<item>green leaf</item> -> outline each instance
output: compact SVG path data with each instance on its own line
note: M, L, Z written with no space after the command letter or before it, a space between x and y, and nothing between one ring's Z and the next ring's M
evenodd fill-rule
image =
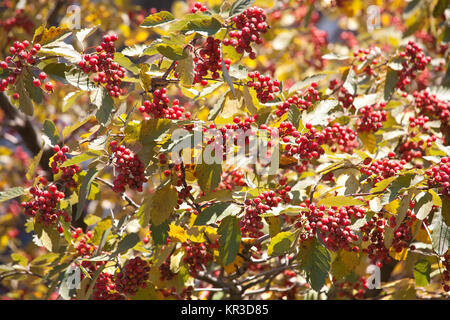
M130 233L132 234L127 234L123 239L119 241L117 248L113 255L117 255L125 252L132 248L141 241L137 233Z
M201 34L205 36L211 36L217 33L222 26L221 22L215 18L211 16L204 14L197 14L193 15L188 15L188 19L186 20L185 24L180 31L184 33L192 32L196 32Z
M65 81L73 86L78 88L84 91L89 91L94 89L97 88L97 87L94 82L90 82L89 75L84 73L83 71L77 68L71 68L67 69L67 66L62 75L64 77Z
M118 64L134 74L137 75L140 73L140 70L138 66L137 66L128 58L122 53L118 52L114 53L114 61L118 63Z
M53 147L59 143L60 137L57 129L53 121L49 120L45 120L43 126L43 138L45 142L49 145Z
M229 202L219 202L215 203L204 209L199 213L193 225L206 225L211 223L215 223L219 220L221 220L239 210L239 206ZM215 195L215 192L210 194Z
M157 225L151 224L150 226L151 236L153 240L154 243L158 245L162 245L166 244L166 240L168 236L169 229L169 221L166 220L166 221L159 225Z
M442 206L442 216L444 219L445 224L448 226L450 226L450 200L444 195L441 196Z
M420 260L415 264L414 269L414 275L415 281L417 286L422 287L424 287L428 285L430 281L430 277L431 267L430 262L426 260Z
M1 192L0 193L0 202L6 201L20 196L24 194L26 190L21 187L14 187Z
M301 118L301 114L299 109L296 105L292 104L289 109L288 114L288 121L292 123L296 129L298 129Z
M437 254L441 255L445 254L448 250L450 245L450 227L446 225L445 220L440 210L435 213L430 227L431 231L432 245L434 250Z
M221 179L222 169L222 165L219 163L208 164L204 161L197 165L195 169L196 176L201 189L205 194L209 193L216 188L217 188L220 183Z
M377 103L380 99L379 94L373 93L375 94L369 94L361 96L356 97L353 102L354 107L358 110L359 109L365 106L370 106Z
M97 111L95 115L97 119L102 125L107 126L110 121L111 121L112 117L112 112L114 109L114 102L112 98L107 91L103 86L91 91L90 98L92 103L97 107Z
M414 207L414 213L419 220L423 220L428 216L432 209L433 205L433 197L431 193L427 192L420 192L415 198L416 201Z
M228 69L227 69L223 58L221 62L222 74L223 78L226 82L230 88L231 91L233 95L233 97L236 97L236 94L233 82L230 76ZM223 46L222 48L222 57L223 55Z
M248 70L245 66L238 64L233 64L230 66L229 75L232 77L240 80L247 79L248 75Z
M288 252L294 240L294 234L291 232L281 232L277 234L271 239L271 240L267 250L267 254L270 256L280 256Z
M230 91L226 91L217 101L214 105L213 107L210 111L208 116L208 120L211 121L215 120L215 119L219 114L221 111L226 97L229 92Z
M433 9L433 16L437 18L444 14L445 10L445 9L450 7L450 1L448 0L439 0Z
M97 152L89 151L85 153L84 153L69 159L64 162L60 167L68 167L73 165L78 164L93 158L99 157L101 154L101 152Z
M28 264L28 259L24 256L19 253L13 253L12 252L11 257L13 260L15 262L24 267L26 267Z
M38 167L41 160L44 149L43 146L40 151L33 159L32 163L30 164L28 169L26 175L27 180L33 180L36 170Z
M79 194L79 200L75 217L75 221L79 219L84 209L84 205L87 197L90 191L91 185L95 177L98 173L97 169L95 168L90 168L84 177L81 186Z
M123 55L133 57L141 56L147 47L145 44L136 44L132 46L124 48L121 52Z
M398 76L397 71L394 70L390 68L389 67L386 76L384 91L384 100L386 101L390 100L391 97L395 90L396 85L398 81Z
M105 246L107 239L112 229L111 225L110 227L104 230L101 236L100 241L96 250L94 256L99 256L102 251L104 246Z
M80 96L81 96L85 93L82 91L74 91L76 92L71 92L66 95L63 100L62 107L62 111L65 112L70 109L70 108Z
M255 2L255 0L236 0L232 5L229 14L230 18L232 16L241 14L243 12Z
M168 58L175 61L184 59L187 57L187 53L182 46L174 44L168 44L163 43L156 45L156 50L163 55Z
M302 120L303 124L310 124L314 126L317 125L327 125L330 117L331 117L329 113L332 109L338 105L338 101L333 99L328 100L323 100L319 102L311 112L307 113L303 113Z
M343 84L343 86L347 91L349 94L354 95L356 94L357 90L357 78L355 73L353 69L350 66L349 72L348 70L347 76Z
M158 226L166 221L174 210L175 206L177 205L178 195L177 191L169 184L163 188L157 190L153 193L146 196L142 205L138 212L138 217L140 218L140 222L143 227L146 227L150 220L152 225Z
M148 16L144 19L140 26L145 28L149 28L161 25L169 22L174 20L175 19L173 15L170 12L166 11L162 11L155 13Z
M29 95L29 94L25 88L24 79L24 77L20 76L16 83L16 90L19 95L19 99L18 102L19 106L19 110L26 114L27 115L32 116L34 112L34 108L33 103Z
M292 87L289 88L289 93L292 93L302 89L309 86L314 82L318 82L326 78L327 77L326 74L315 74L317 75L313 75L293 84Z
M329 53L322 56L322 59L329 60L347 60L351 58L350 56L344 56L338 55L334 53Z
M44 226L40 223L36 223L35 226L35 231L40 242L42 246L44 246L48 251L55 252L58 250L60 242L60 235L55 226Z
M328 251L323 244L322 244L315 238L302 242L300 250L299 258L301 259L301 267L306 273L307 279L311 286L315 291L320 291L324 284L330 270L331 257Z
M194 63L193 58L191 54L187 54L187 56L185 59L179 60L177 66L175 70L179 75L180 83L184 86L192 86L194 79Z
M220 235L219 242L219 257L223 265L227 265L231 263L235 260L240 247L241 234L237 217L233 216L229 216L223 219L218 229L218 234Z

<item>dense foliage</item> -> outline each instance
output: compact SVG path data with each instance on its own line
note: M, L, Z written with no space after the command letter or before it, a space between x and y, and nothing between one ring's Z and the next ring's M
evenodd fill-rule
M72 1L4 1L0 1L0 204L0 296L7 299L449 299L450 283L450 78L449 65L450 15L449 0L378 1L250 0L210 0L200 3L175 1L167 10L141 8L126 1L78 1L79 7L70 7ZM256 156L251 152L257 144L263 151Z

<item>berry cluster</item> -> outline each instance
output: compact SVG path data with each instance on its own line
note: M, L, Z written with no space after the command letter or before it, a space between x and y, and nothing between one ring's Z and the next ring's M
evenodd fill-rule
M50 164L53 174L57 174L61 171L60 179L66 188L73 188L77 186L77 182L73 178L73 176L81 171L81 168L77 165L73 165L65 167L60 167L67 159L66 153L70 150L66 145L61 148L59 146L55 146L53 150L56 152L55 156Z
M178 99L174 99L172 103L172 108L168 105L170 101L166 94L168 89L163 88L153 91L153 101L145 100L144 105L140 106L139 111L143 113L151 114L155 119L162 118L174 120L177 120L182 118L184 110L185 110L183 106L180 106L180 103ZM191 116L187 113L184 114L188 118Z
M160 280L162 281L174 279L173 278L177 275L171 271L170 268L170 256L160 265L159 270L161 275L160 276Z
M240 220L239 224L242 234L248 237L255 238L261 237L263 233L260 231L263 227L262 219L261 214L265 213L270 209L277 206L281 203L286 203L290 202L290 198L288 193L291 189L290 185L275 191L266 191L261 194L252 200L248 199L245 202L246 209L245 212L244 217Z
M341 125L337 123L332 124L334 125L323 128L325 129L321 132L325 135L325 139L328 145L332 146L331 149L332 152L336 152L337 148L334 144L338 145L340 151L350 153L352 153L353 149L358 147L357 135L351 128Z
M114 185L113 190L116 192L120 193L124 192L127 185L132 189L137 191L142 192L143 188L143 183L147 181L144 174L145 169L144 165L137 155L129 149L122 145L117 147L117 141L111 141L110 144L111 151L113 152L112 157L114 163L119 172L113 182Z
M126 295L135 295L140 288L145 288L147 285L147 281L149 277L150 266L149 266L148 262L144 260L139 257L134 258L129 260L123 267L123 271L117 273L115 282L117 291Z
M426 56L420 47L413 41L409 41L404 51L400 52L399 55L403 60L402 65L402 69L397 71L398 77L398 81L396 87L404 91L406 86L410 84L412 79L416 78L416 72L424 70L429 62L431 61L431 57Z
M33 197L33 199L27 202L22 202L21 205L25 210L25 214L31 217L36 217L38 221L42 222L44 225L48 225L53 224L57 222L59 216L64 216L70 218L66 212L57 208L61 200L65 198L65 194L62 192L60 192L55 184L50 184L47 188L43 188L42 190L38 187L34 187L30 188L30 192Z
M450 251L447 251L444 255L442 264L445 269L443 272L443 280L444 284L443 288L445 292L450 292L450 285L445 282L450 282Z
M215 244L209 244L208 247L203 243L198 243L188 240L182 244L182 245L186 253L183 259L183 263L187 264L189 269L189 274L195 278L200 270L201 272L205 266L214 258L210 250L210 249L218 246Z
M372 48L367 48L369 49L359 49L353 52L353 55L355 58L358 57L359 62L363 63L364 66L363 71L366 75L370 76L374 74L374 69L371 67L377 65L379 61L378 60L377 58L381 52Z
M32 34L34 28L34 24L32 20L28 17L23 9L17 9L14 14L14 16L6 19L2 21L0 21L0 25L4 30L7 33L13 29L15 27L19 27L23 29L26 33L31 34Z
M262 103L271 102L274 98L274 93L279 92L279 88L280 82L277 80L271 80L270 76L266 76L260 75L258 71L253 72L249 72L248 75L251 80L247 82L247 87L254 88L257 93L258 100Z
M415 158L423 158L421 157L425 155L425 148L430 147L431 147L433 143L437 140L437 137L433 135L425 140L421 140L417 142L410 140L407 141L399 145L398 151L401 155L401 159L405 160L409 162Z
M98 277L96 282L94 286L93 296L93 300L125 300L125 296L118 292L116 286L114 275L105 272L101 272Z
M442 194L445 195L450 200L450 157L444 157L440 159L440 164L432 167L425 171L425 175L429 176L428 185L432 187L442 187Z
M168 289L158 289L164 297L164 298L168 298L170 297L176 300L192 300L193 286L189 286L185 288L179 293L177 293L177 291L175 287Z
M387 105L382 101L378 106L374 105L375 106L365 106L361 108L358 112L360 116L357 120L356 125L357 123L357 131L375 132L382 127L382 122L387 121L387 112L383 108Z
M343 105L341 106L345 109L350 108L353 106L353 102L355 97L355 95L349 93L344 87L340 87L338 91L338 101ZM336 80L331 80L329 86L330 90L334 90L338 84L339 82Z
M122 67L116 62L114 62L115 45L114 42L118 40L118 36L114 34L103 36L103 40L100 45L96 47L96 53L89 54L85 54L82 59L78 64L84 73L95 73L92 80L100 85L103 84L110 96L114 97L118 97L124 92L120 89L121 81L125 75L126 69Z
M340 39L344 42L347 47L352 48L358 45L358 41L353 32L349 31L342 31L340 35Z
M195 68L196 73L194 77L194 83L200 83L203 85L207 85L208 81L204 78L210 71L212 79L219 79L220 75L219 72L222 68L221 63L222 61L220 45L220 40L212 37L208 37L205 43L194 58ZM224 59L224 64L228 71L231 63L231 59Z
M429 117L427 116L423 116L421 117L416 118L414 117L409 117L409 127L412 128L418 127L419 128L426 132L429 129L427 125L425 124L429 121Z
M258 116L256 115L249 117L245 116L243 120L236 116L233 120L234 124L227 124L219 129L218 130L215 124L210 124L208 128L204 128L203 131L208 134L206 144L211 145L218 145L217 148L220 148L219 143L222 147L222 155L224 162L227 158L227 149L228 141L234 140L231 142L238 147L241 139L244 138L244 143L247 145L250 141L250 136L254 135L252 124L254 124Z
M325 61L322 57L323 53L322 54L322 50L327 44L327 39L328 33L324 30L319 29L311 25L310 30L310 40L313 45L314 50L311 58L307 62L315 68L319 70L323 69L325 65Z
M384 218L381 214L376 214L360 229L363 235L362 240L365 242L370 242L367 248L363 248L363 252L367 254L372 263L376 263L380 267L382 266L383 262L390 263L392 258L389 255L389 248L386 248L385 243L385 228L388 224L391 228L395 228L396 224L396 217L392 216L388 219ZM405 218L394 231L394 236L390 247L396 252L400 252L410 246L410 242L412 238L411 231L411 227L416 218L411 209L415 206L413 200L411 202Z
M200 3L198 2L197 1L191 9L191 12L194 13L199 12L197 11L203 12L208 10L207 7L204 6Z
M320 100L319 92L316 90L317 84L316 82L313 82L309 88L300 96L296 94L292 96L285 101L279 104L277 107L276 116L280 117L288 111L291 105L295 105L300 111L305 110L311 107L313 103Z
M344 281L337 284L336 285L337 293L338 297L352 299L363 299L365 293L368 288L368 286L367 281L365 277L360 277L357 281L353 283L353 282Z
M30 43L27 39L22 42L17 41L8 49L11 55L6 57L4 61L0 61L0 69L6 69L10 72L7 78L0 81L0 91L6 91L7 87L14 84L24 69L28 66L36 64L36 56L41 47L41 45L37 43L32 48L28 50ZM41 87L41 80L43 80L47 77L45 73L41 72L38 78L33 79L32 85L36 87ZM46 91L53 91L53 84L49 82L45 85ZM18 93L14 93L12 96L17 101L20 97Z
M369 165L361 168L360 171L363 175L364 174L370 178L368 179L372 179L371 176L374 175L373 180L375 184L387 178L394 176L401 171L406 163L405 160L396 161L398 160L392 160L388 158L383 159L377 160L373 162Z
M407 211L406 216L399 226L394 231L394 237L391 246L397 253L401 252L404 249L409 247L412 238L411 231L411 227L413 223L417 220L415 215L412 211L415 205L414 201L410 201L409 208ZM392 215L389 219L389 225L392 229L396 227L396 217Z
M421 115L426 115L432 119L441 120L444 127L447 127L450 123L450 101L444 101L437 98L435 94L432 94L427 91L423 90L419 92L417 91L412 92L415 99L415 104L418 108Z
M317 232L324 243L330 250L335 251L341 249L358 252L360 248L357 246L352 246L351 243L359 240L359 236L350 228L351 218L359 219L365 217L365 210L366 209L354 206L344 206L338 209L337 207L332 207L327 209L324 205L317 207L313 204L302 203L301 206L308 209L300 213L300 220L296 223L296 227L300 228L305 232L301 234L301 240L306 240L312 238Z
M285 144L285 154L289 157L296 155L301 159L318 159L324 152L323 148L320 146L326 143L325 134L320 132L313 128L311 124L306 124L305 127L310 131L307 133L301 134L295 129L291 123L287 122L282 122L279 127L280 131L280 136Z
M362 252L368 254L368 257L372 263L377 263L375 264L379 267L383 266L383 262L390 263L392 258L389 255L389 250L385 246L384 237L385 227L387 223L386 219L382 216L381 212L373 216L360 230L362 234L362 240L365 242L370 242L367 248L363 248Z
M122 300L126 298L116 290L116 287L114 275L101 271L94 286L93 297L94 300ZM85 259L90 259L98 248L97 245L92 244L93 232L89 231L84 234L81 228L76 228L72 233L72 238L75 242L75 250L77 251L77 255ZM106 261L92 261L82 260L81 265L89 274L92 277L100 266L106 264ZM83 272L81 275L82 279L86 276ZM102 254L107 254L103 250Z
M250 7L240 14L231 18L231 19L226 22L234 29L228 33L231 38L226 38L222 41L223 45L227 46L229 45L234 47L237 53L241 53L248 52L251 59L256 59L256 54L251 47L251 43L261 44L262 42L261 34L265 33L268 29L268 26L266 22L266 16L263 9L255 7Z
M239 187L244 186L246 186L246 183L244 179L244 174L243 170L237 169L238 170L227 171L222 174L221 181L219 185L218 189L227 189L231 191L232 191L234 187L239 186Z

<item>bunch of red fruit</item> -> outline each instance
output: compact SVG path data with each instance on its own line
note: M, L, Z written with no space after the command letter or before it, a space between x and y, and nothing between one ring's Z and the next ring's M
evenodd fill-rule
M61 148L59 146L55 146L53 149L56 153L51 163L50 164L53 174L57 174L61 171L60 179L66 188L73 188L77 186L77 182L74 180L73 176L81 171L81 169L78 165L62 166L67 159L66 153L69 152L69 147L65 146Z
M251 43L261 44L262 42L261 34L266 33L268 29L268 25L266 22L266 16L263 9L255 7L250 7L240 14L232 17L227 22L228 24L233 30L229 32L230 38L226 38L222 41L223 45L227 46L229 45L234 47L237 53L241 53L248 52L251 59L256 59L256 54L251 47Z
M122 145L118 146L116 141L111 141L110 144L111 151L113 152L112 157L114 163L119 173L116 177L113 182L113 188L114 192L123 193L127 184L132 190L136 190L142 193L143 187L143 183L147 181L147 180L144 174L145 169L144 165L137 155L129 149Z
M431 187L442 187L442 194L450 200L450 157L444 157L440 159L440 163L426 170L425 175L429 176L428 185Z
M116 275L116 289L117 291L126 295L135 295L140 288L146 288L149 275L150 267L147 261L144 260L139 257L134 257L136 258L131 259L123 266L123 270Z
M114 42L118 40L118 36L114 34L103 36L103 41L96 48L96 53L89 54L85 54L82 60L77 64L85 74L94 73L93 81L104 86L110 96L114 97L118 97L124 92L120 88L121 82L125 75L126 69L122 67L116 62L114 62L115 44Z
M208 80L203 79L210 71L212 79L219 79L220 77L219 71L222 69L222 61L220 45L220 40L212 37L207 37L206 42L199 51L197 56L194 57L195 69L194 83L200 83L203 85L208 85ZM224 64L228 71L231 63L231 59L224 59Z
M296 227L304 230L301 236L301 240L306 240L312 238L317 233L327 247L334 252L340 249L357 252L359 251L359 247L351 243L358 241L359 237L350 227L353 218L360 219L364 217L366 211L364 208L355 206L344 206L340 208L334 207L326 208L323 204L318 207L314 204L310 204L302 203L301 206L308 209L300 213L300 220L296 223ZM306 220L302 219L304 216Z
M170 100L167 96L167 89L165 88L154 90L153 95L153 101L145 100L143 105L139 109L140 112L150 114L156 119L162 118L174 120L178 120L182 118L183 114L188 118L191 116L189 112L184 113L185 110L183 106L180 106L180 103L178 99L174 99L172 103L172 107L169 107Z

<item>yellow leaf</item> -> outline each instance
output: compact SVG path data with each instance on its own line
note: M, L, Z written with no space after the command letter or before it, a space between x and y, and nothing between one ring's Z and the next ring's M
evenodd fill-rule
M389 251L390 256L395 259L395 260L400 261L406 260L408 253L409 249L407 248L403 248L401 252L397 252L392 246Z
M377 145L376 138L374 134L370 132L367 132L363 131L358 134L358 136L361 140L363 143L365 147L370 153L374 153L377 147Z
M359 253L356 253L352 251L340 250L337 256L334 260L332 264L331 270L332 274L335 278L340 279L344 278L354 271L359 264L360 257Z
M168 235L174 240L178 242L185 242L188 238L188 236L184 228L183 228L172 223L172 224L169 225L169 230Z
M281 225L280 218L278 217L272 216L274 217L265 217L265 219L269 226L269 234L271 238L273 237L281 231Z
M225 266L224 267L225 272L228 274L232 274L236 272L243 264L245 260L243 258L240 254L243 252L244 246L241 244L240 246L239 253L233 262Z

